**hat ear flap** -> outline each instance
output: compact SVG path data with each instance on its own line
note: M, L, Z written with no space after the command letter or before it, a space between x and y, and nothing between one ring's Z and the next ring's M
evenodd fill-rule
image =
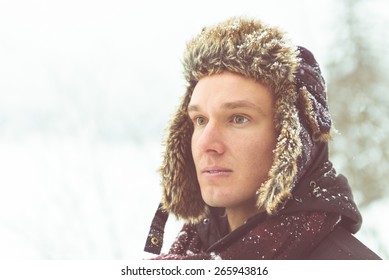
M319 141L326 142L331 140L330 130L332 123L329 111L325 83L318 64L310 51L302 47L299 47L300 68L296 75L298 94L297 104L302 122L303 126L310 132L314 141Z
M309 92L305 86L299 89L299 93L300 105L303 109L304 119L311 131L313 141L317 142L318 141L327 142L332 139L330 132L331 124L331 120L328 114L328 108L320 108L324 106L317 102L312 93Z
M279 125L279 133L276 146L273 152L273 164L269 171L268 178L260 187L257 193L257 204L258 208L266 210L268 214L274 215L278 213L283 207L287 201L292 195L292 190L295 184L296 176L298 172L298 160L302 153L302 143L300 137L301 127L295 102L296 100L296 92L294 84L290 84L289 88L285 88L284 94L279 97L276 102L275 122Z
M177 218L182 218L190 222L195 222L207 214L206 205L202 199L191 150L191 141L193 130L193 125L188 116L187 109L190 100L191 94L186 94L179 109L173 118L168 128L169 134L166 141L164 157L162 166L160 170L162 177L162 208L167 211L175 214Z

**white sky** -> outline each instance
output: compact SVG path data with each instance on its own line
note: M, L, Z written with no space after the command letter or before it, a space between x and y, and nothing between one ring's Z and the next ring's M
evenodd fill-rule
M180 78L180 59L186 41L199 31L203 26L216 23L231 16L238 15L254 16L286 30L294 41L313 49L319 59L324 55L321 46L325 40L321 30L329 30L325 27L332 12L328 5L323 5L326 1L239 1L239 5L236 1L131 1L119 0L105 1L79 0L61 1L43 0L39 1L19 0L8 1L0 0L0 57L1 61L0 72L3 81L0 85L2 90L23 95L23 100L15 100L16 96L9 93L3 102L26 102L41 106L50 101L49 83L45 79L48 71L54 71L64 80L71 79L76 66L81 68L76 70L87 71L92 68L99 79L104 79L113 88L115 83L117 87L113 92L118 92L129 79L137 87L141 87L145 80L156 79L166 76Z

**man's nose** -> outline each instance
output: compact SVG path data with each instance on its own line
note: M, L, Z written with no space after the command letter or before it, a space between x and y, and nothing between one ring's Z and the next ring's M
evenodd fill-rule
M212 121L209 121L201 133L198 140L198 144L202 152L211 153L221 154L224 153L225 147L224 145L223 132L221 125L216 122Z

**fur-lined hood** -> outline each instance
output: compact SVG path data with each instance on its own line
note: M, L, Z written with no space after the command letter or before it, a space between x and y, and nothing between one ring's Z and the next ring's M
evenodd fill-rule
M331 120L328 111L325 85L318 65L310 52L303 48L292 45L282 31L256 20L235 17L209 28L204 28L200 34L188 42L183 60L184 76L187 82L186 92L177 111L169 125L161 171L163 194L162 209L188 222L194 223L205 217L209 211L208 207L202 199L191 151L191 140L193 129L187 110L195 86L202 77L227 71L234 72L253 79L269 87L275 96L275 123L278 136L273 158L273 164L264 183L258 183L257 206L266 210L268 214L276 214L291 196L294 187L313 157L317 141L327 141L330 137Z

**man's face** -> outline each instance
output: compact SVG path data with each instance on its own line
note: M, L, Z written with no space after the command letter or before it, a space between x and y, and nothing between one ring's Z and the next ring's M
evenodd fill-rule
M267 178L268 172L272 164L274 150L277 137L273 120L274 112L274 102L271 92L266 87L255 81L230 72L221 73L201 78L195 88L188 109L189 115L194 125L194 130L191 144L192 152L202 196L206 204L216 207L224 207L233 209L248 208L254 208L256 199L256 192L260 186Z

